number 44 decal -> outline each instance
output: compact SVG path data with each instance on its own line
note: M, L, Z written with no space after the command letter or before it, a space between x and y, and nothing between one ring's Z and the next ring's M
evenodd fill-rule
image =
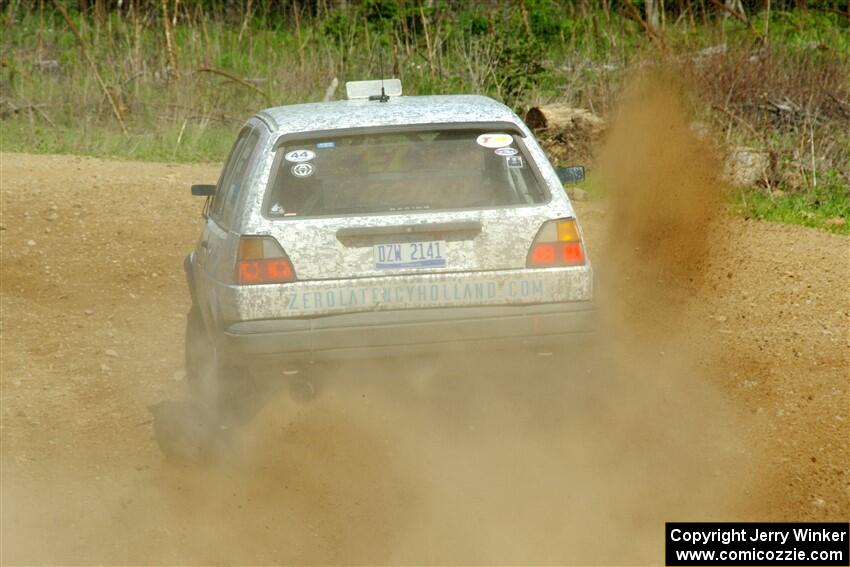
M307 149L300 149L298 150L294 150L287 153L284 156L287 161L297 163L309 161L315 158L316 156L315 152Z

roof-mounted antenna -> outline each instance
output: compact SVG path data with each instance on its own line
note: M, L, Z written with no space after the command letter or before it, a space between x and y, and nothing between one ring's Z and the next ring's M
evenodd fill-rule
M383 60L383 47L381 47L379 51L380 74L381 78L381 95L373 95L369 96L369 101L376 100L380 102L385 103L389 101L389 96L385 92L384 86L383 67L384 69Z

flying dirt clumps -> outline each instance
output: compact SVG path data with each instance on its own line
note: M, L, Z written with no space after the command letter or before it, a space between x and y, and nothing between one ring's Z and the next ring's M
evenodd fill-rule
M628 304L646 306L646 301L663 306L687 298L698 287L712 248L722 233L716 225L722 213L720 167L711 147L691 131L682 89L664 73L637 78L626 91L599 158L598 169L600 181L611 196L611 219L607 250L603 257L606 279L620 291L627 289Z

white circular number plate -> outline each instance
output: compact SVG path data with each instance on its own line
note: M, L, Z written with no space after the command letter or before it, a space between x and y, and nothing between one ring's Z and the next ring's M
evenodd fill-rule
M316 157L315 152L307 149L302 149L298 150L294 150L287 153L284 156L287 161L297 163L310 161Z

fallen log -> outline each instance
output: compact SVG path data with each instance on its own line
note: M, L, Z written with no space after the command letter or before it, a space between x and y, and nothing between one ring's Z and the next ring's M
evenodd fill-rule
M552 104L533 107L528 110L525 117L526 125L535 130L581 130L591 135L596 135L602 132L606 126L604 120L595 114L585 109L571 107L564 104Z

